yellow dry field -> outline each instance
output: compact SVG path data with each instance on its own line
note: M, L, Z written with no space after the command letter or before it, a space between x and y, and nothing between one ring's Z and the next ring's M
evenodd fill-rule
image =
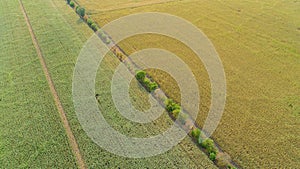
M105 10L105 12L117 10L129 8L135 8L149 5L156 4L160 4L168 2L174 1L176 0L85 0L87 1L75 0L78 2L83 5L86 9L89 9L89 12L94 14L104 12Z
M221 121L213 137L220 146L243 168L296 168L300 166L300 137L299 133L300 129L300 1L281 1L277 0L259 1L243 1L235 0L227 2L213 0L213 1L186 0L152 4L158 1L144 1L150 4L138 7L134 6L131 1L102 1L93 0L94 5L91 5L91 0L79 0L80 4L86 7L91 13L91 17L100 25L126 15L141 12L164 12L184 18L200 28L211 40L220 56L224 66L227 82L227 99L225 111ZM168 50L177 55L189 65L198 80L201 99L199 116L197 123L202 126L210 106L210 86L207 73L201 62L193 52L179 41L159 35L148 34L131 37L121 42L120 46L129 54L147 48L160 48ZM157 70L148 70L149 74L154 78L168 95L178 101L180 96L177 85L171 77ZM142 1L134 1L134 4L142 3ZM118 10L105 11L113 8ZM180 30L180 26L173 28ZM122 5L117 5L118 2Z

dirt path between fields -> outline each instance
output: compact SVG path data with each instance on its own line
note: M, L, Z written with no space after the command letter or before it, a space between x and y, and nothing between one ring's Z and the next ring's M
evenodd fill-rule
M76 158L77 163L79 168L81 169L85 169L86 167L85 163L80 152L79 148L73 133L71 129L64 110L60 101L59 97L52 80L45 61L41 50L35 35L34 33L29 19L23 4L21 0L19 0L20 6L27 24L32 40L33 43L37 53L44 73L54 100L57 108L59 112L60 117L67 135L70 146Z

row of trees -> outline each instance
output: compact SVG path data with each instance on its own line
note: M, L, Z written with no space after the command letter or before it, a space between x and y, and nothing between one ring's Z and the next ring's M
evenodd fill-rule
M82 18L83 18L91 29L95 32L99 31L98 35L102 40L104 42L107 44L111 43L111 41L107 36L102 30L99 30L99 27L97 25L94 21L86 16L86 12L85 8L79 6L79 5L75 7L75 3L73 1L69 0L67 0L67 4L71 6L69 7L75 8L76 13Z
M145 87L148 92L151 92L158 88L158 84L155 82L151 82L149 78L147 77L146 76L146 72L141 70L139 71L137 71L136 75L136 79Z

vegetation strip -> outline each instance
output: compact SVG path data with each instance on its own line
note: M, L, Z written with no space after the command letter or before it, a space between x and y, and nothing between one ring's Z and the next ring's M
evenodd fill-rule
M77 163L79 168L84 169L86 168L84 161L80 153L80 151L78 145L71 129L65 113L57 93L50 75L45 61L37 40L34 33L25 9L23 4L21 0L19 0L20 6L30 33L32 40L33 43L37 53L45 75L54 100L57 108L58 110L64 127L71 147L76 158Z

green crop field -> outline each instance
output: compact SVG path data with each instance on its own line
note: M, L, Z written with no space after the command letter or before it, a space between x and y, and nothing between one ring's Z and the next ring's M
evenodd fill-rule
M2 22L0 27L1 37L0 46L1 50L0 55L0 129L0 168L75 168L76 164L64 130L62 125L45 77L34 47L18 1L5 0L0 2L0 17Z
M139 12L164 12L184 18L200 28L211 40L219 54L224 66L227 80L227 104L221 122L213 137L222 148L243 168L295 168L300 165L299 161L300 151L298 144L300 140L299 134L300 124L300 47L300 1L232 1L228 2L187 0L136 6L106 11L103 7L111 4L107 2L94 0L92 5L87 0L78 0L79 4L86 7L88 15L101 26L120 17ZM148 34L131 37L123 41L118 45L129 54L147 48L161 48L169 50L177 55L188 64L193 71L200 85L201 99L199 116L197 123L202 126L207 114L210 104L210 86L205 68L201 62L189 48L180 42L170 38L158 35ZM148 70L149 74L156 80L167 94L179 102L180 96L177 86L172 78L161 71L153 70ZM115 3L111 8L117 7ZM174 28L180 30L180 27Z

